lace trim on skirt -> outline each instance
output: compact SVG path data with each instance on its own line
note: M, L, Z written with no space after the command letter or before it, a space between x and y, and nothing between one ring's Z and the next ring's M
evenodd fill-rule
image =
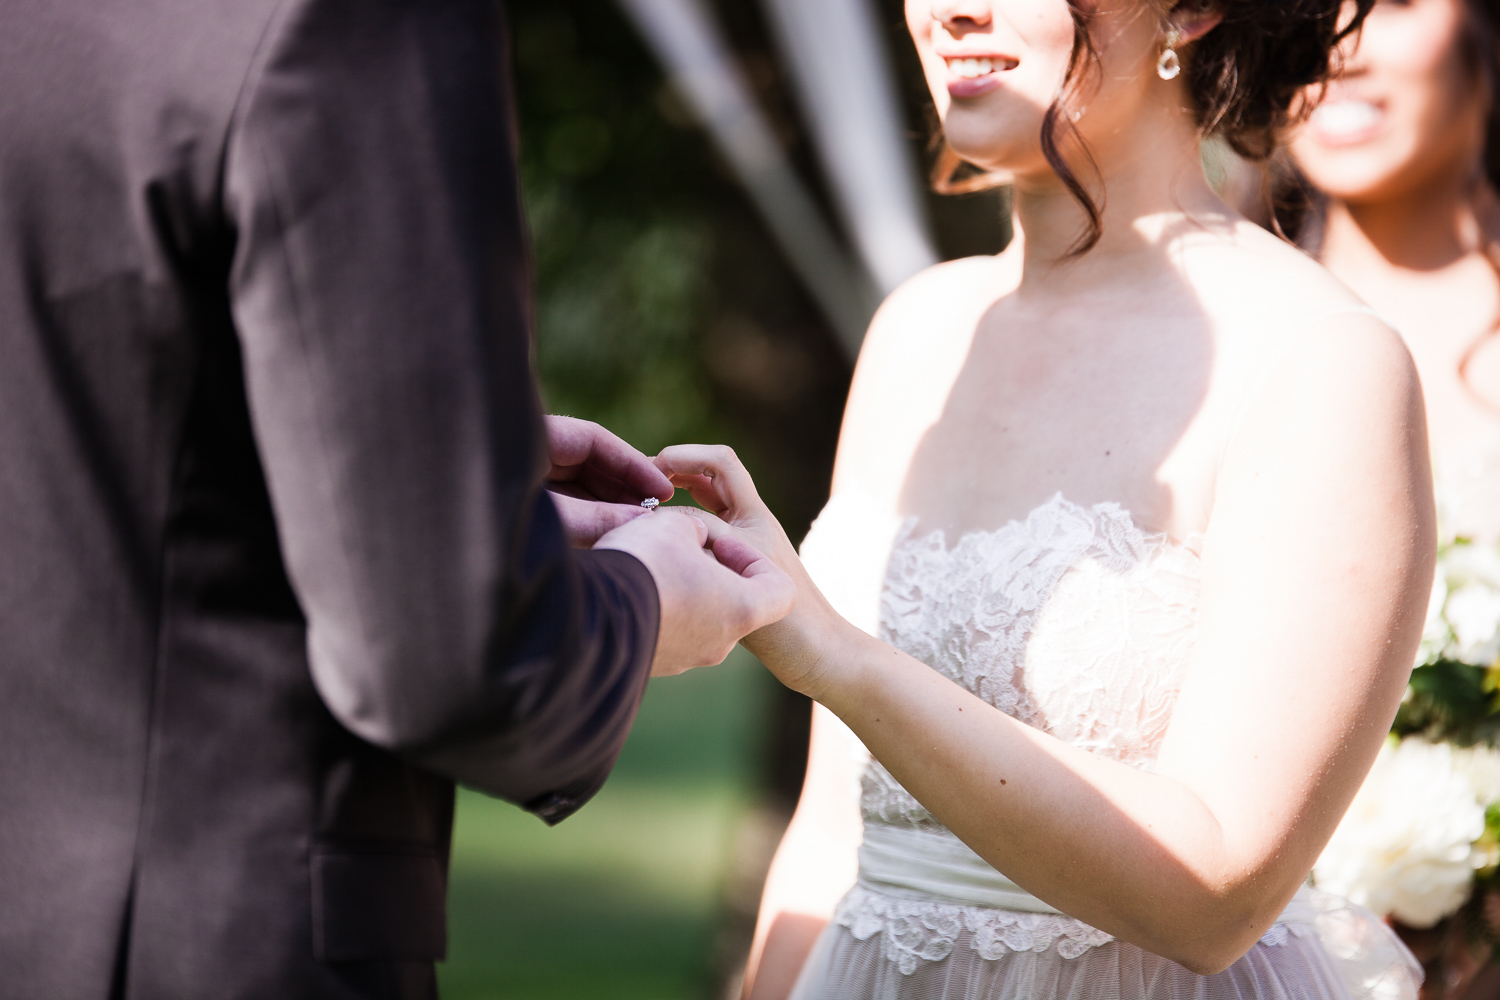
M967 937L967 951L988 963L1027 954L1070 962L1085 959L1094 950L1117 942L1112 936L1066 915L1012 911L890 895L859 883L842 900L815 954L828 950L829 936L846 930L856 942L877 947L880 958L906 979L929 963L960 960L954 949ZM1420 966L1385 923L1366 910L1330 894L1304 888L1295 904L1297 917L1277 922L1262 937L1256 946L1279 949L1295 941L1315 949L1353 1000L1415 1000L1422 975ZM822 995L803 991L821 979L811 958L795 996ZM1142 952L1145 960L1167 962ZM1192 975L1173 963L1168 963L1184 975ZM1119 944L1135 953L1134 946Z
M1041 952L1055 946L1062 957L1072 959L1113 940L1112 936L1064 915L1021 912L895 897L858 884L841 900L833 922L848 929L861 942L881 933L883 957L897 965L903 974L911 975L920 960L935 961L947 958L964 930L971 934L970 947L983 958L994 961L1009 952Z

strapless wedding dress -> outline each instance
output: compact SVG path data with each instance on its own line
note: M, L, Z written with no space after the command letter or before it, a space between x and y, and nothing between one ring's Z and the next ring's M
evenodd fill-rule
M1142 769L1152 768L1195 644L1201 563L1194 545L1145 532L1115 503L1082 508L1057 495L1017 522L950 541L940 532L922 533L880 510L867 495L850 491L832 499L802 545L804 561L830 600L848 617L1018 720L1102 756ZM943 827L877 761L867 761L860 790L864 829L857 884L844 898L804 967L793 1000L1141 1000L1149 998L1362 1000L1415 998L1421 970L1391 931L1370 912L1305 887L1260 941L1227 971L1206 978L1061 913L1007 880Z

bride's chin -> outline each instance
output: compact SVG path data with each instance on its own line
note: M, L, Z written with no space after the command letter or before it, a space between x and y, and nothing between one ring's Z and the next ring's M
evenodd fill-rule
M1034 146L1036 155L1040 155L1039 143L1033 135L1030 143L1017 142L1014 136L975 135L967 130L947 128L944 133L948 146L965 161L987 172L1013 173L1029 159L1023 145Z

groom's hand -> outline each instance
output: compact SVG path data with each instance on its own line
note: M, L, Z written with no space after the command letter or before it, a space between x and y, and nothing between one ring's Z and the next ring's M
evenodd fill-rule
M702 519L680 508L663 508L644 517L637 518L604 536L596 547L618 549L636 556L650 571L658 587L661 608L660 631L651 675L664 676L722 662L741 638L783 618L793 607L796 589L790 578L754 547L735 538L719 538L711 548L704 548L710 534Z
M675 492L671 484L649 459L611 432L593 422L563 416L546 417L550 467L545 479L572 545L587 548L609 532L645 513L639 503L648 496L667 501Z

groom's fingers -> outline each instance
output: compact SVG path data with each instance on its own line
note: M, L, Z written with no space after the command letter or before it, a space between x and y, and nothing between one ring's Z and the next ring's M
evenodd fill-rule
M609 502L636 503L646 497L671 499L673 489L668 479L648 458L620 438L598 424L570 417L548 416L546 420L551 468L547 478L554 481L575 481L595 497Z
M549 480L544 485L547 490L555 495L559 495L585 501L598 501L596 496L575 482L564 482Z
M697 518L704 524L707 532L706 545L710 546L721 537L734 533L735 529L715 513L704 509L689 507L684 505L662 508L658 510L673 511L681 511Z
M722 565L740 576L740 597L748 631L755 631L782 618L791 611L795 603L796 587L791 578L767 557L747 543L731 535L725 535L713 542L713 553Z
M668 507L658 507L653 513L662 517L688 517L697 533L697 540L700 548L706 547L711 543L712 535L708 526L705 521L705 512L686 506L672 506ZM714 517L710 513L706 517Z
M591 546L607 533L647 513L637 505L609 504L596 501L580 499L552 492L551 496L569 540L574 547L586 548Z

